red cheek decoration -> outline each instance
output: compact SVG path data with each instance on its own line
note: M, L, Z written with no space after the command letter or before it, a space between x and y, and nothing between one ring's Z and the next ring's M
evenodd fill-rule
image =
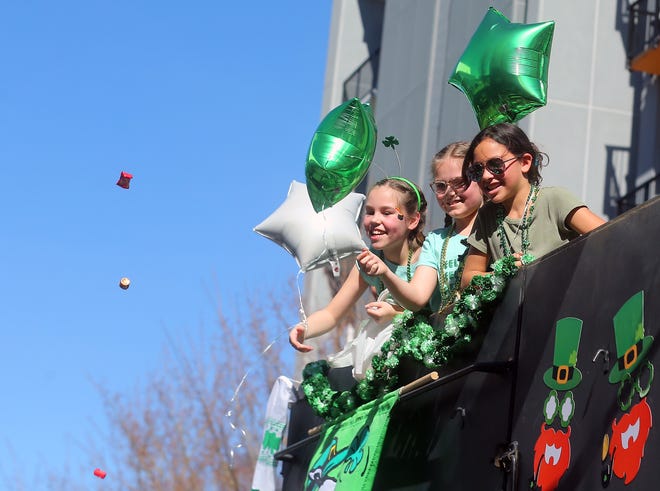
M99 478L103 479L106 477L107 473L104 471L98 468L97 467L94 471L94 475Z

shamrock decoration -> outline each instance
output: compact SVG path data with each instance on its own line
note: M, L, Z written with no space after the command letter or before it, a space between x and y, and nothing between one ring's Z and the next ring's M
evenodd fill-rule
M388 136L382 141L383 145L387 148L392 148L395 154L397 161L399 169L399 174L403 173L402 172L402 167L401 163L396 147L399 143L398 139L394 136Z
M490 7L459 60L448 82L463 92L471 103L481 129L500 122L516 122L536 109L545 105L547 100L547 85L549 58L554 29L554 21L531 24L511 23L505 16L495 9Z
M398 139L394 136L387 136L382 142L384 146L389 148L390 147L394 148L395 146L399 144L399 143Z

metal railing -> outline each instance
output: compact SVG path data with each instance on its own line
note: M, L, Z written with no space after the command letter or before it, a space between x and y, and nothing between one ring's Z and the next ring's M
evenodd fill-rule
M660 38L660 0L638 0L628 4L628 40L627 55L629 63L635 57L648 49L656 46Z
M378 82L379 57L380 51L379 49L366 60L344 81L343 88L343 97L345 101L356 97L365 102L372 102Z
M625 195L617 199L617 210L619 214L631 209L658 195L658 182L660 182L660 174L647 180Z

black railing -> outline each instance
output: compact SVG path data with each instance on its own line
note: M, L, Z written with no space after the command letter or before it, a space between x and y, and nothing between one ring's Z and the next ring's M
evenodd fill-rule
M343 97L345 101L356 97L365 102L369 102L373 105L373 100L378 81L379 57L380 50L377 50L354 71L345 81L343 85Z
M648 49L657 46L660 36L660 0L638 0L629 4L628 8L629 20L627 57L629 62L634 58Z
M658 195L658 183L660 180L660 175L656 175L643 183L628 193L617 200L617 205L618 215L641 204Z
M486 373L501 374L510 373L515 363L511 360L500 360L502 361L482 362L476 362L410 390L400 395L397 401L405 401L434 389L438 388L465 377L472 373ZM292 461L296 458L291 453L309 444L314 441L319 439L322 433L322 426L314 428L310 431L310 436L291 444L286 448L274 454L275 460L288 461Z

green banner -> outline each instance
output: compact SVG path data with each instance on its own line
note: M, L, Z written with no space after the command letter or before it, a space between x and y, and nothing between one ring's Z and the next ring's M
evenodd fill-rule
M378 465L382 446L390 419L390 411L398 399L398 391L394 391L382 398L368 403L358 408L351 416L328 426L325 430L320 443L310 463L305 484L305 491L313 491L329 489L350 491L371 490Z

